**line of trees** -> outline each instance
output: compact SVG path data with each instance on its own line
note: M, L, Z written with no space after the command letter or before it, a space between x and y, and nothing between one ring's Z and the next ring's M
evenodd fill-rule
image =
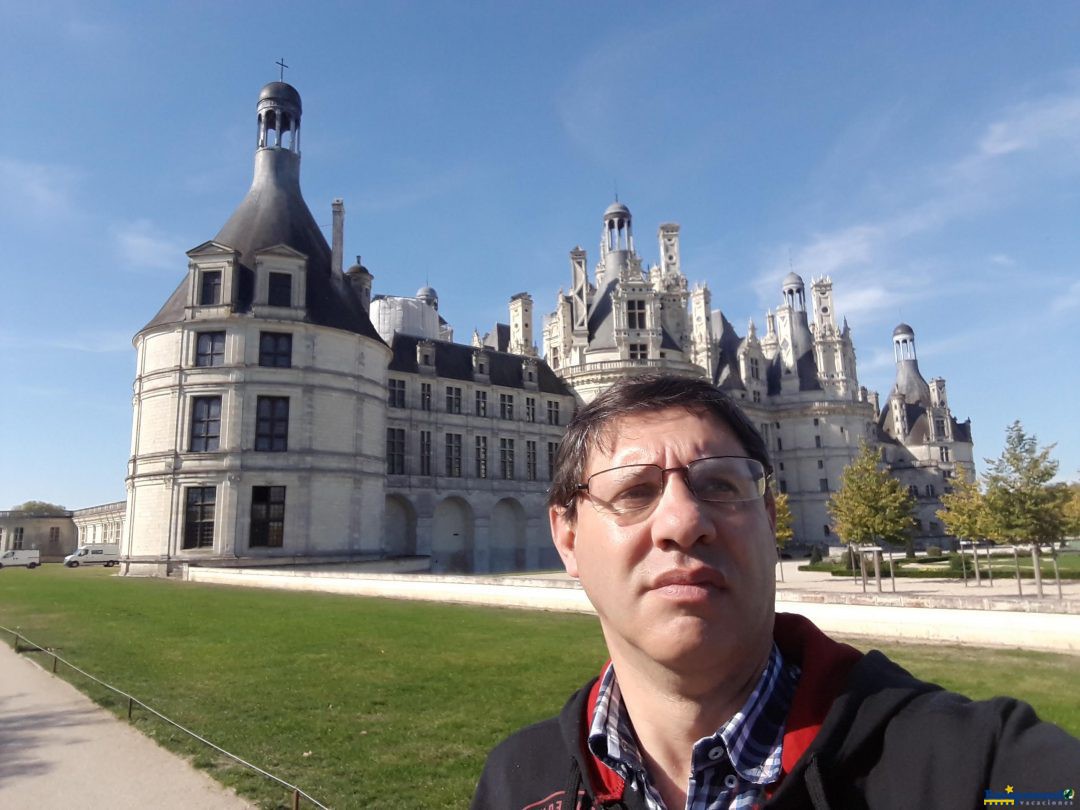
M1039 447L1036 436L1025 431L1018 420L1007 427L1004 451L998 459L985 459L988 466L980 480L956 483L952 492L942 496L943 508L937 512L949 533L966 540L978 541L986 539L998 544L1051 544L1068 535L1080 534L1080 484L1052 483L1059 469L1059 463L1051 457L1054 445Z
M1027 433L1019 420L1007 427L1004 449L998 459L985 458L986 470L979 480L953 479L952 491L942 495L942 507L937 513L948 533L960 539L975 541L989 540L997 544L1031 544L1036 581L1042 589L1038 558L1040 546L1052 545L1067 536L1080 536L1080 483L1054 483L1060 465L1052 458L1053 444L1040 447L1036 435ZM828 506L836 533L845 544L889 543L906 545L908 556L912 556L916 501L902 484L885 470L874 449L864 443L857 457L843 470L840 487L831 497Z

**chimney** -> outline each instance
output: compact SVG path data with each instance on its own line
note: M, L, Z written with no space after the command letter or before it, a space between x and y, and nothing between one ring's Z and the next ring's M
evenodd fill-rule
M332 201L332 254L331 269L334 274L341 274L343 270L343 241L344 207L343 199L338 198Z

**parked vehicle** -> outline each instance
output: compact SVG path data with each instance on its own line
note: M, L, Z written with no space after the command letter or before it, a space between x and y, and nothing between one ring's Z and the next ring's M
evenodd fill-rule
M71 554L64 558L64 565L68 567L77 567L81 565L100 564L109 567L119 564L120 558L119 545L114 543L108 544L97 544L79 547Z
M7 567L18 567L22 566L32 569L40 566L40 551L36 549L30 550L10 550L0 555L0 568Z

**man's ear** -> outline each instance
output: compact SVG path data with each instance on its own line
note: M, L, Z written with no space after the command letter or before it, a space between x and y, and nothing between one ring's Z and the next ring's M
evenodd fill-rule
M568 513L566 507L549 507L549 516L552 539L567 572L571 577L578 578L578 573L576 558L576 521Z

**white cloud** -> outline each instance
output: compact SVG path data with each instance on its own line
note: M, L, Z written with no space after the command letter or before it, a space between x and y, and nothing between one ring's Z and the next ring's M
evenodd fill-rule
M1056 314L1074 310L1080 309L1080 281L1075 281L1060 297L1056 297L1051 304L1051 311Z
M59 219L69 216L73 210L73 200L81 179L81 172L66 166L45 164L0 156L0 210L8 220L42 227L53 224Z
M185 251L179 240L172 236L165 234L149 220L142 219L120 225L113 229L115 247L120 258L127 265L136 269L165 269L174 270L179 266L186 266Z
M838 308L847 314L870 312L942 292L941 279L955 277L949 268L937 268L934 274L921 267L908 247L914 237L936 233L953 223L992 208L1015 205L1026 191L1043 193L1037 178L1042 170L1059 176L1063 169L1080 171L1080 75L1068 77L1068 88L1008 107L985 123L966 151L942 165L908 166L904 175L892 178L895 187L904 189L894 199L910 200L906 205L881 208L877 215L813 234L801 245L776 249L753 285L763 301L773 299L781 277L792 267L805 278L827 274L840 279L849 291L842 300L838 294ZM1003 253L990 256L988 262L1006 271L1016 266L1015 260ZM1074 306L1075 288L1055 304L1056 311ZM891 290L893 278L903 278L901 289ZM808 210L822 210L812 203Z
M67 352L72 351L93 354L100 354L131 351L133 332L114 330L93 330L60 334L53 332L37 334L27 333L0 333L0 348L12 351L48 351L55 350Z

